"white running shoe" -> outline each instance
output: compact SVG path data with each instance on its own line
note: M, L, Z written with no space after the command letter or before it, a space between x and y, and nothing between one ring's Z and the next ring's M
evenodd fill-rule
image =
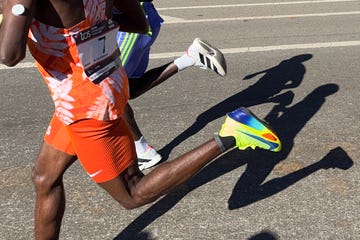
M215 47L212 46L207 42L198 38L196 38L191 45L187 51L187 54L195 60L195 66L199 66L204 69L210 69L212 70L221 76L225 76L227 72L227 68L226 61L223 54L220 50Z
M157 153L157 152L153 147L149 145L147 149L144 153L137 153L138 161L138 165L140 170L142 170L150 168L157 164L162 159L161 155Z

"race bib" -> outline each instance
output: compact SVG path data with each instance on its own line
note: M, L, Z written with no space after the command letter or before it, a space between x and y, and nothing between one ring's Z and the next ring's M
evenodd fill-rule
M120 51L116 41L116 37L119 27L117 23L111 20L107 20L96 25L88 29L82 31L72 36L75 40L81 62L83 65L87 76L90 80L96 84L99 83L117 69L121 65L120 60Z

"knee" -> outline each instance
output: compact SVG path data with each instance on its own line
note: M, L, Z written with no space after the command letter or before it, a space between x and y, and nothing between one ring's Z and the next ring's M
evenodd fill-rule
M60 151L48 144L44 143L41 149L38 157L34 166L32 170L31 177L33 183L35 187L37 194L47 194L59 187L62 187L63 183L62 181L64 173L69 166L76 160L76 156L70 155L66 153Z
M134 194L129 201L125 201L116 199L120 204L123 207L128 210L135 209L140 207L146 204L147 203L146 199L139 195Z
M61 183L61 178L52 176L48 173L39 171L35 165L32 170L31 177L31 179L35 188L35 191L39 194L45 194L49 193L53 189Z
M31 179L36 191L42 191L49 187L50 184L47 182L49 182L46 177L42 174L40 174L35 165L32 170Z
M115 197L115 200L124 208L129 210L141 207L156 200L157 198L146 192L145 191L138 188L130 188L128 193L128 197L121 196Z
M154 202L158 197L141 190L136 188L131 191L132 201L130 204L122 205L127 209L132 209L140 207L152 202Z

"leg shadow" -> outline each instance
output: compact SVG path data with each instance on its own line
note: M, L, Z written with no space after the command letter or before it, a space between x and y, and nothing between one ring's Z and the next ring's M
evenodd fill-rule
M247 153L249 161L248 162L247 168L240 178L235 186L231 196L229 199L229 209L234 209L245 206L272 195L269 189L264 193L264 187L267 183L263 184L263 183L270 173L279 162L287 158L293 147L295 137L326 101L326 97L333 94L338 91L338 86L335 84L327 84L317 88L312 92L302 101L289 108L279 105L275 106L265 119L268 121L273 128L278 130L277 132L283 144L283 150L279 153L274 153L261 150ZM309 171L308 167L303 173ZM279 186L280 191L283 186ZM289 180L288 184L292 184ZM296 176L302 176L300 174Z
M125 238L127 240L154 240L148 232L144 231L145 232L140 232L131 237Z
M273 179L260 186L254 187L252 182L247 182L252 179L241 180L243 181L241 186L236 186L229 202L229 208L232 209L243 207L266 198L286 189L288 187L313 173L317 171L322 169L337 168L343 170L347 170L353 165L353 161L348 155L341 147L336 147L338 148L333 149L323 158L319 161L302 169L289 174L285 176ZM245 183L246 180L247 186Z
M255 235L250 237L249 240L276 240L280 238L274 233L270 231L266 230L264 231L263 231Z
M234 157L238 154L234 150L221 156L216 160L207 165L207 166L190 180L187 182L181 185L169 193L149 207L147 210L138 217L131 223L120 233L113 239L117 240L135 239L138 234L155 220L160 217L168 211L184 198L188 193L218 177L223 175L247 163L246 162L245 158Z
M221 156L216 160L209 164L200 172L185 184L166 195L155 203L148 209L125 228L119 235L115 237L116 240L129 239L138 234L149 225L168 211L190 192L203 185L245 164L249 165L238 182L229 201L230 209L238 208L245 203L243 199L238 198L244 196L243 192L249 192L248 189L256 189L260 184L272 170L275 164L279 161L276 155L280 154L280 159L284 159L288 154L292 148L292 144L287 143L285 149L286 153L273 153L261 150L251 151L231 151ZM320 87L307 97L303 102L299 103L282 115L279 119L297 119L296 126L291 126L289 129L281 128L287 130L292 131L292 135L287 131L282 133L293 138L301 129L305 124L319 109L324 101L325 96L329 95L337 91L337 86L333 84L329 84ZM286 111L285 107L280 105L273 108L274 112L269 114L269 119L274 123L271 119L278 116L279 111ZM248 198L247 202L253 202L260 198L251 198L252 194L247 194ZM298 106L309 106L309 101L312 101L313 108L303 108ZM282 121L278 120L278 125L289 124L286 120ZM256 185L253 188L247 187L247 185ZM267 154L265 158L261 155ZM294 142L287 140L284 142ZM324 94L317 94L321 92ZM304 117L299 118L300 115Z
M312 58L312 54L302 54L283 61L279 64L271 68L247 76L243 79L249 79L260 74L264 74L257 82L240 92L228 98L212 107L198 116L195 122L164 147L158 151L163 157L163 161L167 160L171 151L182 142L193 135L194 135L204 128L207 124L221 117L234 110L240 106L247 107L269 102L277 102L283 100L275 95L279 94L283 90L298 87L301 83L306 72L306 68L302 63ZM284 101L281 105L287 105Z
M275 87L275 92L269 92L264 96L257 97L257 92L261 92L265 84L257 84L235 95L216 105L199 116L196 122L183 133L162 149L162 154L169 151L183 140L199 131L209 122L220 117L240 106L250 106L267 102L274 102L278 103L269 114L266 120L272 125L276 124L275 129L282 127L283 132L278 136L287 136L281 141L285 142L285 153L278 153L280 157L267 152L267 157L259 161L254 156L263 154L265 151L258 150L249 152L245 151L231 151L221 156L215 161L207 165L204 169L185 184L182 185L156 202L118 234L114 239L118 240L123 239L136 239L148 225L164 214L179 202L184 197L190 192L203 185L245 164L249 164L245 174L251 177L246 179L253 180L253 174L248 173L253 172L258 173L263 172L259 178L263 180L254 182L262 182L265 178L272 170L278 159L285 159L292 147L292 143L295 136L312 116L318 111L327 96L337 91L338 87L334 84L327 85L320 87L311 94L304 100L304 104L299 103L298 106L303 106L302 108L298 107L288 109L285 107L292 102L294 94L289 91L280 95L275 95L283 89L288 88L289 77L282 81L281 87ZM264 82L272 81L271 86L277 85L276 80L281 77L283 67L278 68L274 67L271 71L270 77L262 78ZM297 85L302 81L305 71L294 71L297 81ZM287 127L283 127L292 119L297 119L295 126ZM234 197L238 189L242 189L244 181L238 181L238 188L234 189L233 195ZM308 109L309 101L317 100L317 104ZM294 66L300 65L299 68L304 69L303 65L298 62L294 62ZM324 93L316 97L318 91ZM260 162L260 167L256 166L256 162ZM291 59L287 64L292 63ZM251 184L253 181L246 181ZM309 59L308 55L305 59Z

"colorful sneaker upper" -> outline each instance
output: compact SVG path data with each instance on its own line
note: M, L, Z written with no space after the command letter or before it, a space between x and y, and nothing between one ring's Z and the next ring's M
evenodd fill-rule
M230 113L228 113L224 123L219 133L221 137L231 136L235 137L236 141L236 145L239 149L243 150L247 148L255 149L257 147L265 149L272 151L277 152L281 150L281 143L279 139L276 135L265 122L259 119L251 112L245 108L240 108Z

